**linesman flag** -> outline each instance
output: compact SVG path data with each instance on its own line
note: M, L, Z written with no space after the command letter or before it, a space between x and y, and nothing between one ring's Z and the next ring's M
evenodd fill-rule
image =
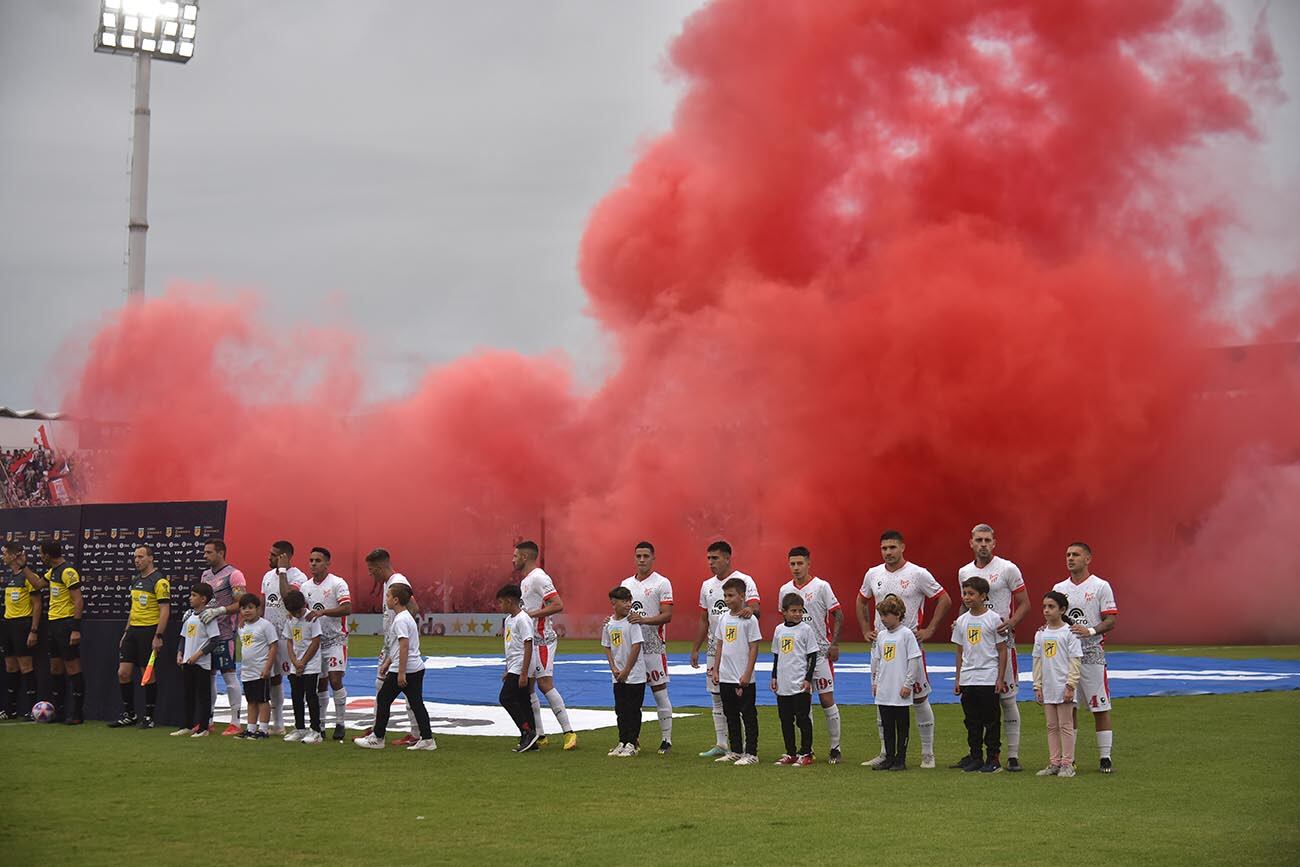
M156 651L151 651L151 653L141 679L142 686L152 683L155 679L155 675L154 668L156 656Z

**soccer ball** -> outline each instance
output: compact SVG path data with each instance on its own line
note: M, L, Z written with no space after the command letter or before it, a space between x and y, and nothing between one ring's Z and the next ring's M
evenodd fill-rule
M35 721L43 723L53 722L55 715L55 708L50 702L44 701L39 701L32 708L32 715Z

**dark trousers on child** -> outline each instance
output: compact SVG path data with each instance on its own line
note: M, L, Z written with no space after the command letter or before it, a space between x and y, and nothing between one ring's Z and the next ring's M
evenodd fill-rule
M398 674L392 670L387 674L376 699L376 714L373 735L382 739L385 733L392 703L400 692L405 695L411 713L415 719L420 739L428 740L433 737L427 710L424 704L422 694L422 683L425 669L406 673L407 686L401 687L398 683Z
M990 760L1000 754L1000 715L1001 711L1000 700L994 685L978 685L968 686L962 685L961 690L961 700L968 737L969 755L973 757L981 757L981 746Z
M801 692L793 695L777 695L778 712L785 745L785 753L791 756L812 754L812 724L810 715L811 703L811 693ZM795 745L795 730L797 725L800 737L800 747L796 752Z
M757 755L758 731L758 723L756 707L756 688L753 682L743 687L735 683L720 683L720 696L727 725L730 751L739 754Z
M909 738L910 724L910 707L906 706L876 705L882 722L885 755L892 760L905 760Z
M618 730L619 743L638 745L642 722L641 710L645 693L645 682L637 683L626 683L614 682L613 687L615 708Z
M531 696L532 680L524 688L518 685L518 674L507 673L502 682L502 686L499 695L499 703L506 710L522 734L531 735L534 729L534 721L531 704Z
M210 680L212 672L196 664L182 664L182 671L184 704L183 709L183 727L193 729L207 729L210 723L211 705Z
M304 703L309 714L310 728L319 733L323 732L320 716L320 706L317 697L317 691L320 674L289 674L292 704L296 729L300 731L304 729ZM408 686L410 681L408 674Z

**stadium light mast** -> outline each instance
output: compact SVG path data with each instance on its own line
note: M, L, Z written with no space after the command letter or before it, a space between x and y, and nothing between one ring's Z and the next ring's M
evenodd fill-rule
M128 301L142 301L144 294L150 116L149 99L151 60L156 59L184 64L193 57L198 7L197 2L162 2L158 0L101 0L99 24L95 34L94 51L132 56L135 62L133 122L127 264L128 272L126 293Z

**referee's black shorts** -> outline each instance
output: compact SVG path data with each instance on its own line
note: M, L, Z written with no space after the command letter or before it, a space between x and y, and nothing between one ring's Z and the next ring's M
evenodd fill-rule
M0 641L3 645L3 655L7 657L29 657L33 655L33 648L28 646L27 642L32 626L32 616L13 618L5 618L3 632L0 636Z
M51 658L57 658L65 660L74 660L80 658L80 644L71 644L71 635L76 627L73 618L63 618L56 620L49 621L49 654Z
M147 666L152 649L152 643L157 630L157 626L129 626L120 644L119 660L142 668Z

